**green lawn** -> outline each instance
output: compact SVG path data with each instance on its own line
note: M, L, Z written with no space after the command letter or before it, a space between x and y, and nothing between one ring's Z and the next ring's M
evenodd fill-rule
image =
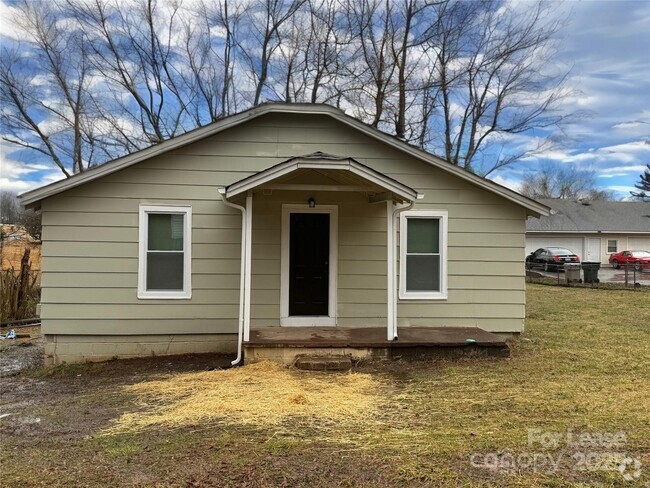
M352 374L316 373L275 368L205 371L206 358L183 360L160 358L138 361L115 361L100 365L75 365L47 371L31 371L5 383L0 413L16 413L1 420L0 486L231 486L235 487L301 486L646 486L650 481L650 292L528 285L526 333L513 346L511 358L365 364ZM617 468L627 456L631 466L624 474L636 477L641 462L640 477L627 482ZM529 431L534 429L537 438L529 445ZM573 435L574 444L567 445L567 431ZM576 440L583 433L582 446Z

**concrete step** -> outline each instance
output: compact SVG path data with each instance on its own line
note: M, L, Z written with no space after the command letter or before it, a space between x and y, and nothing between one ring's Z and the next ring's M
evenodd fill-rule
M352 368L352 362L350 356L299 356L295 362L295 367L302 370L323 371L344 371Z

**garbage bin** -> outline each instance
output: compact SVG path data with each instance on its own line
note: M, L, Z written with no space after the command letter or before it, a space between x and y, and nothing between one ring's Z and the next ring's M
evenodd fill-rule
M579 263L565 263L564 267L565 273L565 280L567 284L574 282L581 282L580 271L581 267Z
M600 262L583 262L582 267L584 274L584 283L599 283L598 275L598 271L600 267Z

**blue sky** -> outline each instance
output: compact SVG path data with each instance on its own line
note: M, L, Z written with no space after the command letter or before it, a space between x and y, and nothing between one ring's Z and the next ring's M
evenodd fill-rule
M567 18L567 25L563 32L562 48L557 62L571 69L569 83L575 92L566 101L565 112L584 111L589 114L565 126L562 134L557 134L560 146L504 169L492 176L495 181L515 189L523 174L545 161L574 164L578 167L593 170L597 175L597 183L600 188L612 190L618 198L625 198L650 159L650 0L617 1L556 2L558 14ZM61 173L46 162L19 152L4 142L0 142L0 183L2 187L19 193L61 178ZM531 133L517 136L516 144L533 143L538 134ZM0 19L6 18L6 0L0 0ZM2 24L0 32L11 35L12 26ZM519 8L525 8L525 2L516 2Z
M524 172L544 161L574 164L579 167L596 171L598 187L616 192L616 197L626 197L650 159L650 0L632 1L591 1L558 3L558 8L566 13L568 24L563 33L565 37L559 60L572 70L569 82L576 92L567 102L566 111L587 111L588 115L567 126L559 137L562 146L500 172L495 179L506 186L515 187Z

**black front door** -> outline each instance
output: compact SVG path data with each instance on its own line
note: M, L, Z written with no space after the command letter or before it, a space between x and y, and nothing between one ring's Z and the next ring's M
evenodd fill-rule
M329 243L330 215L317 213L290 213L290 220L289 303L289 316L328 316L329 278Z

